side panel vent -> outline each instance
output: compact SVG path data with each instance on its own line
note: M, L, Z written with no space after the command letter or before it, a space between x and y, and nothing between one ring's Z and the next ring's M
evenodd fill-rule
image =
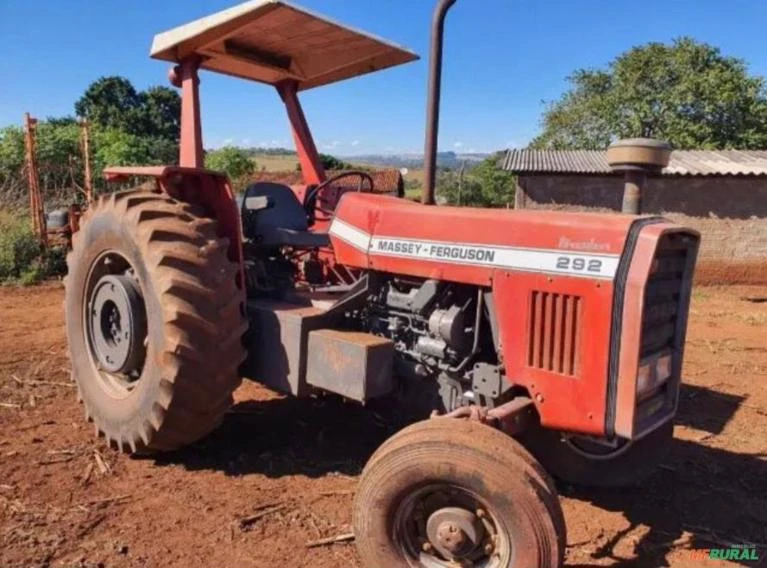
M531 298L528 337L528 366L534 368L569 376L578 376L580 368L580 346L582 301L582 297L533 290Z

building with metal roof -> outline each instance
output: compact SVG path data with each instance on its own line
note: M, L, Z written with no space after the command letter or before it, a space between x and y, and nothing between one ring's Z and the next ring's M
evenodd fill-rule
M767 151L709 151L686 150L672 152L668 166L648 179L643 194L641 213L665 216L700 231L703 236L699 264L699 282L720 283L767 283ZM517 178L515 208L558 209L601 212L622 210L623 174L612 171L608 164L605 151L520 149L508 151L502 164L503 168L515 174Z
M669 165L663 170L662 175L679 176L717 176L722 175L767 176L767 150L750 151L734 150L717 151L701 150L682 150L672 152ZM552 150L519 149L508 151L504 161L504 169L519 173L609 174L613 173L607 162L605 151L595 150Z

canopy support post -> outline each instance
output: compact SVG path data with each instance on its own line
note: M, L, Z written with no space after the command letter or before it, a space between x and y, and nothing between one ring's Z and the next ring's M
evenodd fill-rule
M293 137L304 181L308 185L314 185L322 183L326 178L325 172L321 160L301 105L297 95L298 85L296 81L289 80L280 82L276 86L278 92L285 105L289 119Z
M203 149L199 91L199 77L198 72L202 59L198 56L191 56L184 59L170 71L169 76L171 84L182 89L180 132L179 165L185 167L204 168L204 153Z

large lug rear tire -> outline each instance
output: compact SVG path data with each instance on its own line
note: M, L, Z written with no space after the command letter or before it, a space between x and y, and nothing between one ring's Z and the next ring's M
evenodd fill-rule
M87 419L94 421L96 431L124 452L174 450L198 440L215 428L232 402L232 393L242 382L237 369L246 356L241 337L248 326L243 312L244 292L236 283L237 266L227 258L228 240L217 237L215 221L206 218L194 207L155 192L131 191L104 196L85 213L67 259L69 273L65 281L66 324L73 374Z
M479 568L556 568L562 565L565 548L565 523L553 484L547 474L515 440L498 431L479 423L449 418L438 418L411 425L385 442L371 458L363 471L355 499L353 520L356 544L365 567L398 566L417 568L438 568L469 564Z
M613 445L606 445L590 439L576 436L571 436L555 431L539 428L526 432L518 438L523 444L556 479L573 485L588 487L623 487L637 483L655 471L660 462L667 453L673 438L673 421L668 421L644 437L634 442L623 441Z

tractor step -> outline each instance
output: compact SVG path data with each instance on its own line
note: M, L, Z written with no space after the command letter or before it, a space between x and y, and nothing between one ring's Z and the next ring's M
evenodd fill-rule
M330 329L321 329L309 332L306 380L309 385L338 394L350 399L363 402L389 393L393 389L392 367L393 363L394 345L390 340L363 332L341 331Z

